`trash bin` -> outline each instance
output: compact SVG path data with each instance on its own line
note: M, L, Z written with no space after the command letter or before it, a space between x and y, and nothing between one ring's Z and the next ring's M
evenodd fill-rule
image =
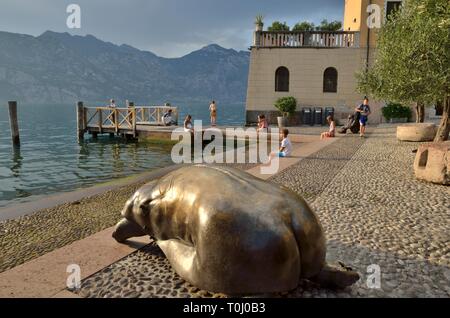
M311 108L306 107L302 109L302 124L305 125L313 125L312 111Z
M316 107L314 110L314 124L317 125L323 125L323 111L321 107Z
M332 116L334 119L334 108L332 107L326 107L325 110L324 114L326 115L324 115L325 121L328 116Z

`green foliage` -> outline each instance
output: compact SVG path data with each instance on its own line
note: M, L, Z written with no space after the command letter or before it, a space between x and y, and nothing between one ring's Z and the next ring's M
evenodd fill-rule
M300 32L311 31L337 31L342 29L342 24L340 21L336 21L328 22L328 20L324 19L319 26L315 26L314 23L306 21L300 22L294 25L292 31ZM275 21L272 26L268 28L268 31L289 31L289 26L286 25L286 22L282 23Z
M263 23L263 19L264 19L263 15L259 14L255 17L255 24L257 25L261 25L262 27Z
M285 97L279 98L276 102L274 106L281 112L282 112L284 116L287 114L293 114L295 111L297 107L297 102L295 98L291 96L287 97Z
M383 107L382 109L382 113L384 117L388 120L392 119L393 118L408 118L408 121L411 117L411 110L410 108L397 103L390 103Z
M342 29L342 24L340 21L336 21L328 22L328 20L326 19L324 19L319 26L316 27L316 30L319 31L337 31Z
M302 21L304 22L300 22L296 24L295 24L292 30L292 31L301 32L308 31L312 31L316 28L315 27L314 23L311 23L307 21Z
M382 100L389 100L402 103L421 102L427 104L433 103L438 100L442 100L450 91L450 8L448 0L405 0L401 9L392 14L380 30L378 39L376 60L366 73L364 69L357 74L359 92L372 95L376 98Z
M267 30L270 31L289 31L290 29L288 25L284 22L282 23L278 21L274 21L271 26L269 26Z

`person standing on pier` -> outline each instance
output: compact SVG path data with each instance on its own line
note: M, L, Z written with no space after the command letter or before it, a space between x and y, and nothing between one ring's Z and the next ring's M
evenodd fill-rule
M209 107L210 113L211 122L211 126L216 126L217 113L217 109L216 102L213 100L210 105Z
M110 105L109 103L108 107L115 108L116 108L116 104L114 99L111 99L110 101Z
M111 110L111 114L112 124L115 125L116 123L117 118L116 117L115 111ZM110 99L110 103L109 103L108 107L114 109L117 107L114 99Z

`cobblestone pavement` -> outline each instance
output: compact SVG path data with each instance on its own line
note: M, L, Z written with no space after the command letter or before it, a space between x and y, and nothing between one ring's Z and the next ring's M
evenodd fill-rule
M269 180L276 183L284 185L299 194L309 202L312 202L328 186L339 171L344 167L363 144L366 141L358 136L348 134L345 138L341 138L328 146L304 159L295 165L270 178Z
M392 127L379 127L366 139L349 135L275 176L272 181L282 184L307 197L313 209L317 212L326 232L328 243L327 260L334 263L339 260L361 273L361 280L353 286L341 291L323 289L307 281L302 281L297 289L288 293L264 296L281 297L450 297L450 188L415 180L412 169L413 155L412 150L417 148L418 143L402 143L397 141ZM169 263L156 245L152 244L83 281L80 295L84 297L226 297L220 294L214 295L196 288L183 281L171 269ZM374 264L380 267L381 274L381 288L368 288L369 275L368 266Z
M0 272L9 269L71 243L89 236L114 225L121 218L120 213L126 201L142 184L135 184L106 192L102 194L87 198L68 204L63 204L53 208L42 210L34 214L16 219L0 222Z

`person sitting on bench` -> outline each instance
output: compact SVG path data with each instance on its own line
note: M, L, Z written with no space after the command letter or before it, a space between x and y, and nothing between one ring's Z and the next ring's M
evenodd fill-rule
M176 125L176 121L173 119L172 114L172 109L169 109L167 112L166 111L162 117L162 121L165 126Z

